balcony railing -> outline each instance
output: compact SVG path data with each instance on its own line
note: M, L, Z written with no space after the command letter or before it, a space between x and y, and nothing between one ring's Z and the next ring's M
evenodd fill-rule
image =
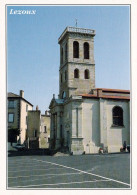
M66 27L66 28L59 38L58 41L60 41L67 31L68 32L75 32L87 34L95 35L95 30L89 29L80 28L74 27Z

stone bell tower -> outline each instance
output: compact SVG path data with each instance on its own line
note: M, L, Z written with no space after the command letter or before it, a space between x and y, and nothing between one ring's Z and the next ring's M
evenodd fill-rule
M94 42L95 30L79 28L75 27L67 27L61 35L58 40L58 42L60 45L60 69L59 73L60 79L59 88L59 97L60 99L69 97L72 95L88 94L91 90L91 89L95 88L95 71L94 50Z

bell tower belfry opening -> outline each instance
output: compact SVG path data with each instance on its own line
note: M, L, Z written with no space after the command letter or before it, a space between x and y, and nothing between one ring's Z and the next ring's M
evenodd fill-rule
M62 99L70 97L72 95L77 95L90 93L91 89L95 88L95 71L94 50L94 42L95 30L81 28L73 27L67 27L61 35L58 40L58 42L60 45L60 59L59 84L59 98Z

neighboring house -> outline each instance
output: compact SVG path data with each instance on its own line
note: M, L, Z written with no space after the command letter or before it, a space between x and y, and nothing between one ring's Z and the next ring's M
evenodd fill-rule
M39 107L37 105L36 110L30 111L28 111L28 123L27 138L27 142L28 148L32 149L41 148L48 148L49 146L48 140L50 135L50 116L47 111L45 114L46 115L41 115L41 111L37 108Z
M48 111L47 112L46 110L45 115L41 115L41 128L40 141L40 145L41 143L40 147L43 148L49 148L49 144L50 134L50 115Z
M49 107L51 115L50 142L50 148L57 149L64 147L68 148L68 150L74 154L91 153L98 153L100 148L108 152L119 152L124 142L130 145L130 91L128 90L109 89L99 88L95 88L95 72L94 49L94 41L95 31L90 29L85 29L73 27L67 27L59 38L60 50L60 68L59 72L60 76L59 93L59 97L57 100L54 95Z
M24 98L24 91L22 90L20 90L20 95L16 95L16 94L9 92L8 95L8 136L9 140L8 144L8 148L9 150L11 145L15 145L17 142L23 144L26 139L27 123L27 118L28 110L32 110L33 109L33 105L25 99ZM19 136L14 132L18 131L20 132ZM13 140L10 140L11 139Z
M27 132L28 148L32 148L34 149L39 148L40 144L40 142L39 144L40 140L41 124L41 114L40 109L39 111L37 106L36 109L37 110L28 111L28 127Z

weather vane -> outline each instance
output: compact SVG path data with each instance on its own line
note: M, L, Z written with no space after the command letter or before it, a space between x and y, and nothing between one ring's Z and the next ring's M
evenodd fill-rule
M77 28L77 19L75 19L76 21L75 25L76 25Z

